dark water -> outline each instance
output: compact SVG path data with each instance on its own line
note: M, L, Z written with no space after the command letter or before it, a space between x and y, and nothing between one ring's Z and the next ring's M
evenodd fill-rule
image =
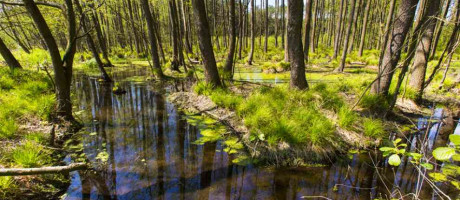
M404 194L415 192L417 188L422 188L419 195L425 199L437 198L426 184L417 184L418 173L408 161L404 160L400 167L394 169L387 166L383 159L369 152L351 155L326 167L310 167L290 169L259 168L252 165L242 166L232 163L233 156L225 153L223 142L207 143L200 145L192 143L201 137L199 127L187 123L186 116L167 101L164 94L168 89L161 89L144 83L120 82L120 86L126 89L127 93L119 96L113 94L111 85L100 84L97 80L80 74L75 79L75 98L80 118L85 124L85 131L89 133L83 136L83 151L88 160L95 166L96 171L82 172L73 172L70 186L64 199L232 199L299 199L305 196L314 197L326 197L332 199L372 199L380 197L388 198L392 195L399 197L399 191ZM122 79L129 76L146 74L140 71L119 73L114 79Z

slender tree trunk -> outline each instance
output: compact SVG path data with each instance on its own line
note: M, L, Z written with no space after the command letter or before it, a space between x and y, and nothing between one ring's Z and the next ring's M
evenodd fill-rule
M429 56L431 44L433 37L434 31L436 24L436 18L438 14L440 4L440 0L429 0L427 6L427 10L423 18L421 23L425 25L426 28L423 31L420 39L418 43L414 59L413 69L411 72L411 77L409 83L409 87L417 92L416 100L420 101L422 97L425 79L425 77Z
M351 5L351 12L349 13L348 24L345 36L345 38L342 55L340 64L338 69L337 70L337 71L342 72L344 71L347 54L347 48L348 46L351 33L351 31L353 24L353 19L355 10L355 6L356 0L351 0L350 7Z
M103 35L97 14L95 11L91 16L93 19L94 24L95 26L96 34L102 54L107 66L112 66L112 63L110 62L107 45L106 39ZM89 18L88 19L89 21Z
M236 44L236 29L235 10L235 0L230 0L230 38L231 36L230 44L230 48L227 57L226 62L224 68L225 74L228 78L232 79L233 63L235 50Z
M388 95L389 89L394 72L397 64L400 59L401 53L402 48L405 40L413 21L415 13L418 0L402 0L399 6L397 17L395 20L391 33L391 39L387 44L385 49L383 49L384 52L382 61L379 67L383 70L377 75L377 79L372 86L371 93L375 94Z
M305 62L308 62L309 50L310 40L311 26L312 8L312 4L313 0L307 0L305 13L305 28L304 47L304 56Z
M371 0L367 0L366 5L363 21L361 32L361 37L359 47L358 57L362 57L364 48L365 39L367 28L369 14L370 8Z
M311 52L314 53L315 51L315 47L316 43L315 40L316 36L316 32L315 30L317 26L318 8L318 0L313 0L311 7L315 7L315 11L312 20L312 25L313 29L312 30L311 29L309 34L311 35L310 40L311 45L309 45Z
M4 59L11 70L18 69L22 69L22 67L20 64L11 52L7 47L1 38L0 39L0 54Z
M154 71L155 74L157 78L161 79L165 78L162 71L158 54L157 40L156 40L154 28L154 22L149 6L148 0L141 0L141 6L145 14L145 16L147 23L148 31L150 46L151 55L153 63Z
M72 75L73 60L76 48L75 49L76 29L75 14L73 10L73 5L71 0L65 0L68 25L68 44L64 55L62 59L56 41L53 36L49 27L37 6L33 0L23 0L27 11L30 15L36 25L46 44L52 61L54 71L56 90L56 97L57 101L56 110L57 117L62 117L66 120L73 120L70 94L70 90Z
M281 44L284 49L285 45L285 30L286 26L285 13L285 0L281 0Z
M269 21L269 11L268 0L265 0L265 8L266 6L265 13L265 34L264 49L265 54L267 51L269 30L269 25L268 27Z
M275 47L278 47L278 28L279 24L278 20L279 10L279 0L275 0L275 32L274 30L275 34Z
M303 0L288 0L288 31L287 35L289 56L291 64L291 72L290 87L294 89L308 89L308 84L306 80L305 71L305 65L303 56L302 37L302 28Z
M432 60L436 53L437 47L439 41L440 35L441 37L442 30L444 26L444 20L447 20L447 15L450 5L451 1L449 0L445 0L446 4L445 2L444 8L441 15L443 20L439 20L438 25L435 32L435 37L432 43L431 51L430 53L430 57Z
M285 42L285 44L284 48L285 52L284 61L286 62L290 62L289 53L289 42ZM285 27L284 26L283 37L286 37L287 39L287 27ZM289 0L288 0L288 4L287 11L288 9L287 21L289 21ZM285 26L286 26L286 22L285 21Z
M215 58L211 41L211 37L205 9L205 4L203 0L192 0L192 5L194 9L195 18L197 19L197 24L200 50L203 58L203 62L205 70L205 78L207 83L213 85L213 87L221 87L222 85L217 68Z
M181 47L180 41L179 26L178 21L177 10L175 0L169 0L168 3L169 3L170 13L170 20L172 27L172 31L173 53L173 59L171 63L171 69L176 71L180 71L179 66L185 64L182 61L183 55L180 47Z
M255 37L255 14L256 16L255 9L255 0L251 0L251 43L250 52L248 58L248 65L252 65L253 60Z
M358 16L360 12L359 9L360 11L361 1L363 0L357 0L357 2L354 11L353 17L352 28L351 33L349 37L349 45L347 49L348 54L352 52L354 43L354 40L357 28L358 20Z
M336 59L338 54L340 50L340 39L341 27L343 19L344 6L345 0L341 0L340 7L339 15L339 19L337 22L336 29L336 33L334 43L334 50L333 59Z
M107 73L104 68L104 65L100 57L98 52L94 41L90 33L89 32L86 36L87 43L95 59L99 69L101 73L101 77L107 82L111 82L112 81L108 74ZM74 0L78 12L81 16L81 25L85 33L89 31L86 24L88 19L83 11L81 6L79 0Z

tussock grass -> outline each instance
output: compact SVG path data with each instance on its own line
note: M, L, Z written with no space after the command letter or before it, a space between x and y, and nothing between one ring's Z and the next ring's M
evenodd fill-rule
M13 149L11 153L11 159L16 166L29 168L30 167L39 167L46 163L47 162L47 158L46 153L43 148L33 141L28 141L26 140L20 145Z
M382 121L377 119L367 118L366 117L363 121L363 124L364 134L369 137L376 138L381 138L384 136L385 132L384 126Z

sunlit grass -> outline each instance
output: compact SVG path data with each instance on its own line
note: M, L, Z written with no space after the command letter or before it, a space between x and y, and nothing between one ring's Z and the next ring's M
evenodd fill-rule
M11 158L14 164L20 167L39 167L46 163L47 157L46 159L46 154L44 151L43 147L39 146L36 142L30 141L24 141L22 144L14 148L11 153Z

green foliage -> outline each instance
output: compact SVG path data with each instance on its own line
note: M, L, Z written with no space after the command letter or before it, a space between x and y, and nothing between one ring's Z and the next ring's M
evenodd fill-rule
M360 106L361 107L368 110L372 112L378 113L382 113L389 109L389 102L385 96L381 95L366 94L361 100L359 104Z
M352 129L354 124L358 119L358 117L355 112L344 106L345 107L341 107L338 113L338 125L343 128L347 130L351 130Z
M30 167L39 167L46 163L46 153L43 148L36 143L32 141L24 141L22 145L17 146L11 153L11 158L12 160L17 166L29 168Z
M385 132L383 122L377 119L365 118L363 121L364 136L365 135L374 138L380 138L384 136Z
M206 82L198 82L194 87L193 85L193 89L196 94L201 95L210 95L212 92L213 88L211 84L207 84Z
M335 130L331 121L322 114L319 109L331 109L341 103L331 102L340 99L331 92L323 87L323 85L319 85L308 91L291 90L287 87L261 88L252 94L237 107L237 112L240 117L244 119L245 125L249 127L254 138L258 137L263 133L263 138L270 144L274 145L281 141L287 142L291 144L311 144L319 146L328 144L334 137Z
M8 139L14 137L14 136L18 129L18 127L15 122L14 120L10 119L0 119L0 139Z
M12 191L13 190L17 187L14 181L13 177L9 176L0 176L0 198L2 198L6 197L7 193Z
M212 92L210 96L211 100L218 105L218 106L227 108L234 109L241 103L243 99L241 96L235 95L228 91L223 89L219 89L212 91Z

